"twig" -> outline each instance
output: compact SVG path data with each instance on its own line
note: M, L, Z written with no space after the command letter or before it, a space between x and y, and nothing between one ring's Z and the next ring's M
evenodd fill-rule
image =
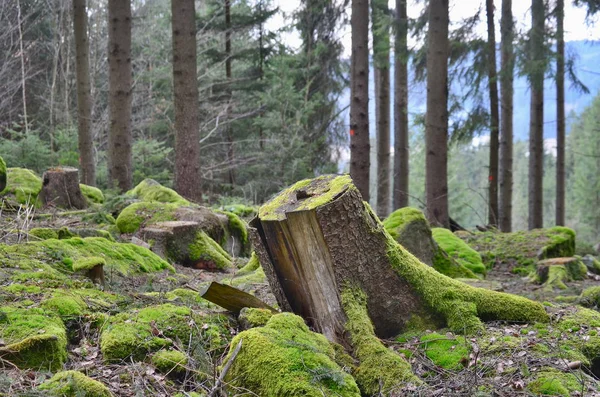
M217 392L220 388L224 378L235 360L238 354L241 349L243 340L242 338L234 350L229 360L224 367L221 373L214 386L209 393L207 397L214 397Z

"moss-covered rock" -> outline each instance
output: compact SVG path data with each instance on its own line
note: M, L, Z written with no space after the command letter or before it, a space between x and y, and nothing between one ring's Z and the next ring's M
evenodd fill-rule
M161 372L176 377L186 373L186 366L188 363L188 356L184 353L177 350L171 350L165 349L159 351L152 356L151 363Z
M474 273L486 275L486 268L483 263L480 255L462 240L449 230L444 228L433 228L432 231L434 240L449 256L460 264Z
M236 272L237 277L238 276L243 276L254 272L260 267L260 263L258 257L255 252L252 252L250 258L247 263Z
M246 218L251 218L255 216L258 212L258 207L254 206L251 206L243 204L232 204L230 205L222 206L217 209L221 209L219 210L230 212L240 217Z
M60 318L52 312L37 308L22 309L8 306L3 306L0 311L0 337L6 344L0 348L0 356L21 368L29 368L38 370L43 369L54 371L60 369L67 359L67 339L65 326Z
M228 217L228 223L225 234L221 244L227 251L233 253L234 256L249 256L251 248L248 237L248 225L240 217L233 213L225 211L218 211L218 212Z
M50 228L32 228L28 233L30 237L35 237L36 239L43 240L54 239L58 239L58 233L56 229Z
M595 287L590 287L582 291L581 295L577 298L577 303L585 307L595 309L600 307L600 285Z
M534 380L528 384L527 389L536 395L555 396L563 396L567 397L571 396L573 392L581 392L582 386L581 382L574 374L562 372L552 368L545 368L536 374Z
M88 377L82 373L77 371L64 371L56 374L51 378L38 387L41 390L52 396L63 397L112 397L113 395L106 386L99 382Z
M554 227L546 229L536 229L528 231L521 231L510 233L488 232L464 233L459 234L461 239L478 252L487 266L491 268L497 264L525 267L533 269L538 260L551 258L566 257L572 257L575 253L575 232L571 229L564 227Z
M189 259L196 264L196 267L205 269L218 270L224 270L230 268L232 259L228 253L215 241L210 236L202 231L197 233L195 239L188 247Z
M80 184L80 189L83 195L86 199L89 204L95 203L96 204L100 204L104 203L105 199L104 195L102 191L96 187L84 184Z
M185 199L172 189L163 186L158 182L152 179L145 179L131 190L126 193L126 194L144 202L156 202L177 204L181 206L188 206L192 203Z
M6 164L2 157L0 157L0 192L1 192L6 188L7 182L7 169Z
M238 317L238 321L243 329L248 329L258 327L265 326L269 320L274 314L271 310L266 309L254 308L243 308L240 313Z
M175 214L180 205L172 203L150 202L136 202L123 209L116 220L116 225L121 233L133 233L140 229L141 226L145 224L152 224L160 222L176 220Z
M15 206L27 204L38 206L40 204L37 199L42 187L42 179L30 170L21 168L7 168L6 177L7 175L7 184L4 190L0 191L0 195L10 204Z
M265 327L253 328L239 334L233 339L227 360L231 359L231 355L241 340L242 346L225 379L231 389L241 387L263 397L296 396L311 397L334 396L360 396L360 392L353 378L342 370L335 361L334 349L324 336L310 331L301 318L289 313L282 313L272 317Z

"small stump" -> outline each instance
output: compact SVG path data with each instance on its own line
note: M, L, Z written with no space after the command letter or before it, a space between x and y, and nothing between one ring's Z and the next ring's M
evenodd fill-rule
M73 209L83 209L87 208L87 202L80 189L79 182L78 169L70 167L60 167L51 169L45 172L43 176L43 182L40 197L44 206L52 206Z
M73 263L72 268L75 273L81 272L85 274L91 281L95 283L104 286L105 282L104 270L103 269L106 264L105 259L100 257L92 257L88 258L81 259Z
M568 287L563 283L575 280L583 280L587 274L587 268L579 258L571 257L566 257L564 258L556 258L548 259L538 262L536 271L538 280L547 290L551 290L555 287L561 289L565 289Z

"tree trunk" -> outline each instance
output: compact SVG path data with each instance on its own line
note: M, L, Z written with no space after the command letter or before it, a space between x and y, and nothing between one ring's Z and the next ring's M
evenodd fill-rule
M390 47L389 24L387 20L389 11L386 0L371 0L372 14L372 27L374 62L376 70L376 94L377 98L376 105L376 120L377 128L376 132L377 146L377 214L381 217L386 217L390 210L390 71L389 66Z
M79 159L81 174L81 182L91 186L96 186L96 174L91 125L92 106L91 99L91 90L89 64L88 16L87 18L86 0L73 0L73 16L76 58L77 97L78 121Z
M176 134L175 145L175 188L182 196L194 201L201 201L200 151L199 134L199 112L198 108L199 96L197 83L195 5L194 0L172 0L172 30L173 52L173 70L175 121Z
M448 38L449 20L449 5L448 0L431 0L429 8L429 26L427 60L427 100L426 129L426 195L427 215L431 224L449 228L448 202L447 164L448 116L447 104L448 98L448 70L449 42Z
M235 185L234 150L234 142L231 124L231 108L232 94L231 90L232 76L232 68L231 33L231 4L230 0L225 0L225 54L226 58L225 62L227 91L226 124L226 134L228 142L227 159L228 157L228 175L230 187L232 190Z
M66 167L61 168L56 168L46 171L43 176L43 180L42 189L40 193L41 202L46 206L74 209L83 209L87 208L87 202L81 191L79 184L79 176L77 168Z
M365 200L369 201L369 180L370 158L368 94L369 59L368 38L368 23L369 7L368 0L352 0L352 14L351 18L352 40L351 71L351 94L350 117L350 174Z
M20 66L21 64L21 78L22 92L23 118L25 136L29 134L29 128L27 108L26 83L26 77L25 62L26 56L24 51L23 40L23 35L21 5L20 0L17 0L17 12L19 40Z
M494 10L494 4L493 0L486 0L486 7L488 38L488 77L490 104L491 123L490 134L489 174L489 182L488 197L489 203L488 224L494 226L498 226L498 173L499 151L499 106L497 78L496 63L496 46L495 33Z
M512 176L513 160L513 75L514 71L513 52L513 27L512 0L502 0L501 35L501 60L502 64L501 77L501 130L500 153L499 198L499 227L502 232L510 232L512 228L512 188L513 180Z
M110 118L108 155L109 159L109 183L122 191L129 190L132 186L132 138L131 123L132 101L132 76L131 53L131 5L130 0L109 0L108 5L109 43L108 55L109 65L109 106Z
M394 112L395 121L394 130L395 137L394 148L394 179L393 208L396 209L408 206L409 202L409 145L408 112L408 52L407 41L408 33L407 0L396 0L396 21L395 52L395 79Z
M544 70L544 56L543 49L544 45L545 11L543 0L532 0L532 26L530 34L530 67L529 79L531 90L530 129L529 156L529 197L528 201L529 213L529 229L539 228L543 227L543 159L544 153L543 140Z
M259 210L259 215L252 223L255 248L281 309L294 311L305 318L313 327L331 340L348 346L346 331L352 332L347 323L350 317L348 300L357 293L366 295L366 308L378 336L384 338L394 336L417 324L430 329L447 326L454 330L472 332L481 328L481 320L528 321L534 319L541 321L549 320L542 305L520 297L474 288L445 276L419 261L393 240L347 176L324 176L308 181L302 181L281 193Z
M556 79L557 97L557 153L556 176L556 224L561 226L565 224L565 90L564 86L565 64L564 20L564 0L557 0L556 10L557 28L557 75Z

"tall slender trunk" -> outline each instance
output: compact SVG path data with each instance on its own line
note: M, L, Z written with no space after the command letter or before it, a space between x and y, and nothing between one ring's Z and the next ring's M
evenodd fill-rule
M73 0L73 18L75 42L76 60L78 132L79 152L79 160L81 172L81 182L95 187L96 181L94 155L93 150L93 139L91 127L91 90L89 65L88 16L87 18L86 0Z
M131 5L130 0L109 0L108 7L109 41L108 45L109 77L109 108L110 118L108 155L109 159L109 183L122 191L130 189L132 185L132 140L131 123L132 101L132 76L131 53Z
M431 0L429 8L429 27L427 57L427 103L426 126L426 202L429 221L433 224L449 228L447 169L448 149L448 111L447 107L448 95L448 70L449 42L448 38L449 22L449 0Z
M195 0L172 0L172 27L174 99L176 138L175 143L175 189L186 198L201 202L200 150L199 131L199 113L198 106L199 98L197 78L197 52L195 14Z
M21 5L20 0L17 0L18 24L19 42L21 73L22 96L23 112L23 118L25 133L27 136L29 133L29 126L27 110L26 85L25 55L24 51L23 40L22 20Z
M489 208L488 219L488 225L498 226L498 179L499 145L499 105L496 62L496 46L495 33L494 10L494 4L493 0L486 0L486 8L488 39L488 80L490 104L491 125L490 132L490 141L488 191Z
M229 165L228 172L229 182L231 189L235 185L234 152L234 141L232 133L231 123L230 119L232 95L231 89L232 71L231 58L232 54L231 49L231 0L225 0L225 49L226 57L225 66L226 70L227 90L228 95L226 113L226 133L228 144L227 156Z
M377 128L376 132L377 146L377 214L382 218L388 216L390 209L390 71L389 66L390 46L389 25L387 19L389 12L386 0L371 0L372 14L372 25L374 62L376 74L376 122Z
M407 41L408 33L407 0L396 0L396 24L395 47L395 69L394 122L394 179L393 208L396 209L408 206L409 200L409 141L408 118L408 52Z
M512 228L512 192L513 176L512 171L513 165L513 81L514 77L513 42L514 35L513 28L512 0L502 0L501 35L501 126L500 153L499 198L499 227L502 232L510 232Z
M556 176L556 225L565 225L565 90L564 86L565 64L564 20L564 0L557 0L556 10L557 28L557 75L556 79L557 97L557 153Z
M350 118L350 174L365 201L369 201L369 179L370 157L368 98L369 53L368 46L368 23L369 7L368 0L352 0L352 14L351 18L352 40L351 73L351 95Z
M532 0L532 26L530 34L530 72L529 79L531 90L530 127L529 158L529 198L528 202L529 212L528 224L530 229L543 227L543 158L544 154L543 141L543 119L544 68L543 49L544 41L545 15L544 0Z

